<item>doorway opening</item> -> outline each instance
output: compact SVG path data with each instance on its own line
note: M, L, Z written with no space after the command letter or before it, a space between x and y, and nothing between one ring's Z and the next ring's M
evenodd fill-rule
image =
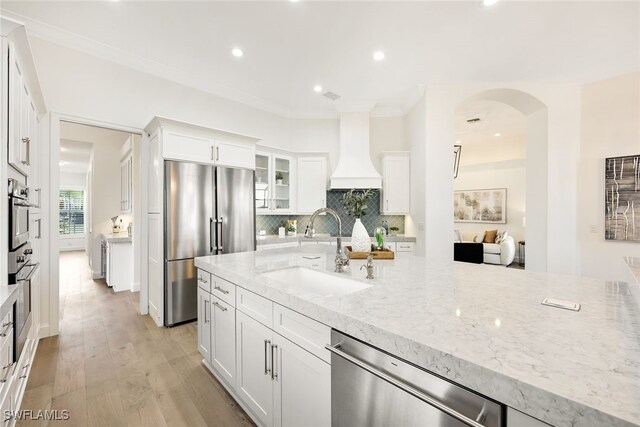
M59 131L59 174L57 235L59 243L59 255L58 260L59 282L58 286L60 330L65 327L65 318L73 318L73 312L82 310L82 295L106 296L125 291L131 293L139 291L139 262L135 262L140 240L133 228L140 218L140 146L141 138L139 134L104 127L61 120Z
M547 265L547 107L536 98L524 92L511 89L493 89L478 93L459 104L456 110L455 130L456 136L455 145L463 145L458 176L454 181L454 208L455 228L467 240L471 234L484 235L485 231L506 231L509 238L507 243L483 244L483 262L521 267L534 271L546 271ZM488 240L494 240L491 232ZM482 237L470 236L483 241Z

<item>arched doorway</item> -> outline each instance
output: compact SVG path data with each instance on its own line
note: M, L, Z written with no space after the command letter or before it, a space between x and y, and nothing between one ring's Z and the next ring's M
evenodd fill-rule
M526 192L525 201L526 211L523 216L526 217L525 242L526 240L526 269L534 271L547 271L547 131L547 106L535 97L525 92L513 89L497 88L480 92L466 99L458 105L458 108L485 101L491 101L507 105L518 111L525 117L526 125L525 139L526 151L526 177L525 182Z

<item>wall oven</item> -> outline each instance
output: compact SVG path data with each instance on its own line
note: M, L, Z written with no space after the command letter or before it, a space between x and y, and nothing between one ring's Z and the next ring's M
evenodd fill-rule
M22 287L19 293L15 306L14 320L15 326L15 330L14 334L15 340L15 361L19 360L31 327L32 318L31 317L31 279L39 267L39 263L26 265L20 270L16 276L16 280L17 284L22 283Z
M18 181L13 179L9 179L9 250L13 251L28 241L29 233L29 188Z

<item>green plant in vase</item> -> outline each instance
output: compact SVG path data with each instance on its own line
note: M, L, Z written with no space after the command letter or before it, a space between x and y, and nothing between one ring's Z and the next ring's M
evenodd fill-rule
M369 252L371 247L371 243L368 232L360 220L366 213L368 206L367 204L369 200L373 195L373 191L369 190L358 190L352 189L344 194L342 197L342 204L348 215L356 218L352 233L352 245L353 251L360 252Z
M276 183L276 184L281 185L283 184L284 176L283 172L277 171L275 175Z
M399 227L392 226L391 228L390 226L390 229L391 233L395 235L399 231Z

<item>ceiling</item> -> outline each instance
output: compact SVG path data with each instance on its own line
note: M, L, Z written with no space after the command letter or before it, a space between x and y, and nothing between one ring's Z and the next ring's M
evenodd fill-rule
M538 81L543 82L582 82L600 79L640 69L640 3L607 1L502 1L489 8L481 7L479 1L418 2L352 1L333 2L301 0L297 2L126 1L63 2L2 1L1 12L25 22L31 35L59 43L218 95L290 117L324 117L334 115L337 105L373 101L379 114L401 114L407 111L420 96L419 85L437 83ZM342 96L334 102L312 91L315 84ZM377 63L371 58L374 50L383 50L387 58ZM238 46L245 52L242 58L233 57L229 51Z
M94 144L111 143L118 147L126 141L131 134L124 132L98 127L66 122L61 122L60 131L60 171L71 173L87 173L89 170L91 155Z
M520 112L514 108L506 104L493 101L474 101L463 105L456 111L455 118L455 126L456 142L465 146L486 143L500 139L514 141L512 140L524 141L526 130L526 117ZM479 119L481 120L469 123L468 119Z

